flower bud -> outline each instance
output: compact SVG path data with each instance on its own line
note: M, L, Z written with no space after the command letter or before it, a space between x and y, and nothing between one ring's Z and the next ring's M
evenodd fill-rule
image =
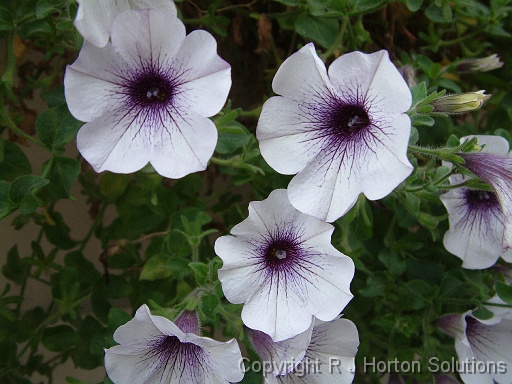
M467 59L462 61L457 64L455 70L460 73L479 72L485 72L493 70L502 67L504 63L500 61L500 60L497 54L493 54L493 55L482 58L474 59Z
M486 100L487 100L492 96L484 94L486 90L479 90L481 91L449 95L440 97L432 101L430 105L434 108L434 112L450 114L455 114L468 112L476 110L480 108Z

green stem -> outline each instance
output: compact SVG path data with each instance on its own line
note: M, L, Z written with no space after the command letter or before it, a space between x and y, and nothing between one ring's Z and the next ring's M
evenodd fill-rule
M325 62L333 53L339 46L342 43L343 39L346 29L349 18L348 14L342 20L342 24L339 32L334 42L329 48L322 56L322 60Z
M438 157L439 150L438 152L438 150L421 147L420 147L413 145L408 145L408 149L415 152L432 155Z
M195 262L199 262L199 245L191 244L190 243L192 250L192 261Z
M512 308L512 306L508 304L493 303L487 302L483 302L482 304L490 306L500 307L507 308Z
M184 19L183 22L185 24L202 24L204 22L203 18L195 18L193 19Z
M27 340L29 340L23 348L17 355L17 359L19 360L24 354L31 345L31 340L33 340L34 336L43 329L47 327L46 326L51 324L58 320L61 315L60 312L56 311L53 315L50 316L32 331L31 337Z
M50 171L55 161L55 157L53 156L52 156L47 164L43 170L41 174L41 178L46 178L46 177Z
M105 202L101 207L94 221L89 230L84 238L80 243L80 246L78 250L79 252L83 252L84 249L97 226L102 219L107 205Z
M213 163L220 165L235 166L234 164L236 160L236 155L234 158L228 159L222 159L214 157L211 157L210 160Z
M452 169L449 173L444 176L434 183L434 186L438 186L439 185L444 181L446 180L451 176L456 173L455 169Z
M261 106L249 111L245 111L241 112L240 116L243 117L253 117L257 118L260 116L262 108L262 106Z
M12 120L9 116L6 110L4 105L3 104L0 110L0 117L2 117L12 131L13 131L19 136L41 147L46 149L46 146L40 141L34 138L20 130Z
M446 46L456 44L472 38L480 34L482 32L480 31L475 31L473 32L468 34L452 40L445 41L441 41L436 45L439 46Z

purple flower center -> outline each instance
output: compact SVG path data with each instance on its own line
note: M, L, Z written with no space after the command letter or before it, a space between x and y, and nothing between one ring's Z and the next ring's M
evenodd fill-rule
M303 234L303 230L297 227L292 223L282 223L268 233L263 235L255 241L256 250L252 257L257 260L258 266L258 270L262 273L263 279L269 281L271 286L274 284L280 285L282 284L285 290L291 289L300 295L304 284L315 279L310 270L314 268L318 267L312 259L318 252L305 245L302 238Z
M309 95L310 100L299 103L301 117L307 124L304 129L309 134L305 141L309 143L312 149L321 146L326 164L339 160L350 163L356 167L363 162L366 155L375 151L374 147L379 144L378 133L386 129L387 121L383 119L377 103L372 99L357 86L348 86L345 91L337 92L321 90Z
M357 103L352 104L341 101L339 104L334 106L332 113L328 117L326 123L336 136L343 140L349 140L367 128L370 124L370 119L364 106Z
M465 208L464 219L458 222L462 227L471 226L482 228L482 224L489 228L493 228L492 221L496 220L499 222L503 222L503 216L500 204L495 193L490 191L463 188L460 193L463 200L462 206ZM481 233L482 237L486 235L485 233Z
M464 191L466 203L469 209L474 210L485 211L497 209L500 206L495 193L489 191L468 189Z
M189 377L196 377L199 371L207 371L206 358L201 347L192 343L182 342L175 336L163 335L149 341L147 352L144 356L142 361L147 363L150 367L159 371L162 379L168 379L172 371L183 372Z
M135 77L128 87L131 101L138 106L146 107L162 105L167 105L172 102L174 91L174 87L170 78L153 70L151 70L146 73L142 73Z
M265 253L265 260L268 265L272 265L277 266L277 264L285 263L289 261L299 252L299 248L296 243L292 240L286 239L275 239L270 243L268 244Z

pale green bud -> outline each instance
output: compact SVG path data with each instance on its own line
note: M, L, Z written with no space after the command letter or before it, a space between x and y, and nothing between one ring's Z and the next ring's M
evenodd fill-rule
M492 55L487 57L475 59L467 59L462 61L457 64L455 70L462 73L473 72L485 72L493 70L501 67L504 63L500 61L500 60L497 54Z
M486 100L487 100L492 96L484 94L486 90L481 90L476 92L472 92L443 96L433 100L430 104L434 109L433 112L452 114L456 114L468 112L476 110L480 108Z

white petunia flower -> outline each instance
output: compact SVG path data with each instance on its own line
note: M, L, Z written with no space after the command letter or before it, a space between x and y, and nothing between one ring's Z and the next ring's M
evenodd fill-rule
M262 359L263 365L269 361L275 362L279 360L281 367L293 366L293 370L286 372L280 372L278 376L275 372L265 372L265 382L271 384L296 384L300 383L315 384L351 384L355 374L355 356L357 352L359 343L358 330L352 321L341 318L328 322L323 322L315 319L313 328L291 339L275 343L266 335L260 332L253 334L252 338L257 352ZM301 344L305 350L304 356L299 362L291 357L288 349L282 349L283 344L289 346L295 344L297 349ZM255 338L259 343L254 343Z
M244 375L239 365L242 358L239 347L235 339L223 343L204 337L199 336L199 324L195 313L186 311L178 317L175 323L161 316L152 316L147 305L142 305L137 311L134 318L114 332L114 340L121 344L105 350L105 363L107 374L115 384L147 384L164 383L168 384L191 383L217 384L241 381Z
M132 9L154 9L161 12L165 12L176 17L177 13L176 6L172 0L77 0L79 5L74 25L80 33L86 40L99 47L104 47L107 43L110 36L112 25L117 15L124 11Z
M314 320L307 330L291 338L282 341L274 342L270 336L263 332L255 330L249 329L246 332L262 362L262 366L264 375L284 375L292 371L304 358L311 339L314 324Z
M472 189L465 187L450 190L439 197L445 206L449 215L450 228L445 234L443 241L446 249L463 260L462 268L471 269L484 269L493 266L500 256L511 263L512 259L512 250L503 253L502 241L504 230L502 210L495 193L488 191ZM450 177L450 184L460 184L466 179L461 175L454 175Z
M369 200L376 200L386 196L411 173L413 168L406 155L411 126L410 119L406 113L411 106L412 98L408 86L389 58L386 50L370 54L354 52L341 56L330 65L328 72L315 51L314 45L310 43L288 58L277 71L272 84L274 92L279 95L271 98L264 104L257 128L257 134L262 155L272 168L283 174L297 174L291 181L288 187L289 202L300 211L330 222L342 216L354 205L360 193L364 193Z
M468 136L461 139L462 141L473 137L477 137L479 144L485 144L485 147L479 152L473 152L457 153L463 158L465 162L463 166L472 172L490 186L494 191L502 212L504 229L502 243L503 253L512 247L512 157L509 151L509 145L507 140L498 136Z
M265 201L249 203L249 217L230 231L233 236L222 236L215 242L215 251L223 261L223 266L218 272L225 296L232 303L243 303L242 320L250 328L266 333L275 341L281 341L297 335L310 327L314 316L325 321L330 321L338 315L352 298L349 287L354 274L354 264L351 259L338 251L331 245L330 240L334 227L316 218L297 211L288 201L286 189L274 190Z
M112 43L101 49L86 42L76 62L67 67L64 81L66 98L70 111L77 119L87 122L80 130L77 137L77 146L82 155L98 172L107 170L119 173L129 173L142 169L149 161L158 173L168 178L179 178L193 172L204 170L216 146L217 132L215 125L208 117L217 114L225 102L231 85L230 66L216 54L216 40L206 31L195 31L186 36L184 24L173 15L152 10L129 10L116 17L112 30Z
M439 328L455 339L455 348L459 359L459 363L456 368L462 380L467 384L512 384L512 336L512 320L499 316L495 316L489 320L479 320L469 311L463 314L449 314L438 320Z

